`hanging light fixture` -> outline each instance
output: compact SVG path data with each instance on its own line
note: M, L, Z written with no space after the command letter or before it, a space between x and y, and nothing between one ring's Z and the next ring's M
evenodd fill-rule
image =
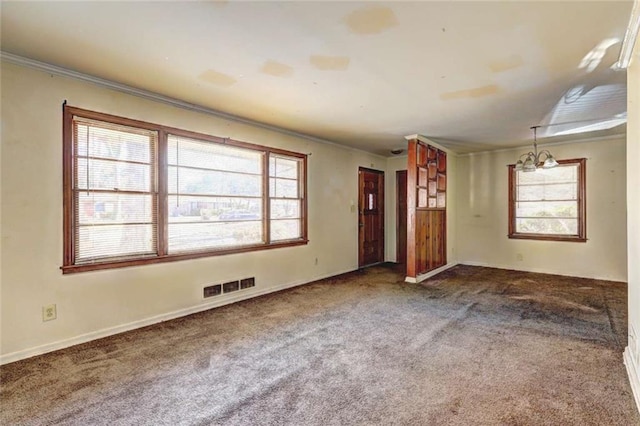
M549 169L558 166L558 163L553 156L548 150L543 150L538 153L537 144L537 129L541 126L532 126L531 128L534 134L534 151L523 154L520 156L515 166L515 171L534 172L540 165L542 162L542 168ZM545 159L542 161L543 154ZM523 157L525 157L523 162Z

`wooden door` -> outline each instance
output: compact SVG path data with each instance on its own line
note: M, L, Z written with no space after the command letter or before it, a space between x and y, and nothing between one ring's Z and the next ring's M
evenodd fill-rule
M359 229L359 267L366 266L384 261L384 172L363 168L359 168L359 219L358 223Z
M399 264L406 265L407 259L407 170L396 171L396 192L397 196L396 207L396 262Z

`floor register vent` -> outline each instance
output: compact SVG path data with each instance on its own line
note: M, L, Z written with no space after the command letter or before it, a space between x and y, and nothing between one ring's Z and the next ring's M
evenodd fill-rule
M222 284L217 284L204 287L203 292L203 297L207 298L240 290L250 288L255 286L255 277L238 280L226 282Z

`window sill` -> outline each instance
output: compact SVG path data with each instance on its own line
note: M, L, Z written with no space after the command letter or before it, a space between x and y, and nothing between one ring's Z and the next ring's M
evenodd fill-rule
M519 233L517 234L512 234L508 235L508 238L513 239L526 239L530 240L553 241L578 242L588 242L586 237L563 235L541 234L529 234Z
M150 257L142 257L118 260L96 262L73 265L64 265L60 267L63 274L68 274L109 269L113 269L151 264L162 263L193 259L223 255L242 253L279 248L304 245L308 244L308 239L301 240L291 240L264 245L255 245L238 248L220 249L222 250L192 252Z

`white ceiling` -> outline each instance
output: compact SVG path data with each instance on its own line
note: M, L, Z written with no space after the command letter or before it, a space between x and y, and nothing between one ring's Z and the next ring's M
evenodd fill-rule
M278 127L385 155L392 149L405 146L404 135L420 133L462 153L527 144L531 137L530 126L540 124L542 137L598 129L592 125L606 121L614 127L603 133L624 133L626 112L626 73L610 68L616 62L632 6L632 1L444 2L8 2L2 1L1 46L3 51L85 73Z

